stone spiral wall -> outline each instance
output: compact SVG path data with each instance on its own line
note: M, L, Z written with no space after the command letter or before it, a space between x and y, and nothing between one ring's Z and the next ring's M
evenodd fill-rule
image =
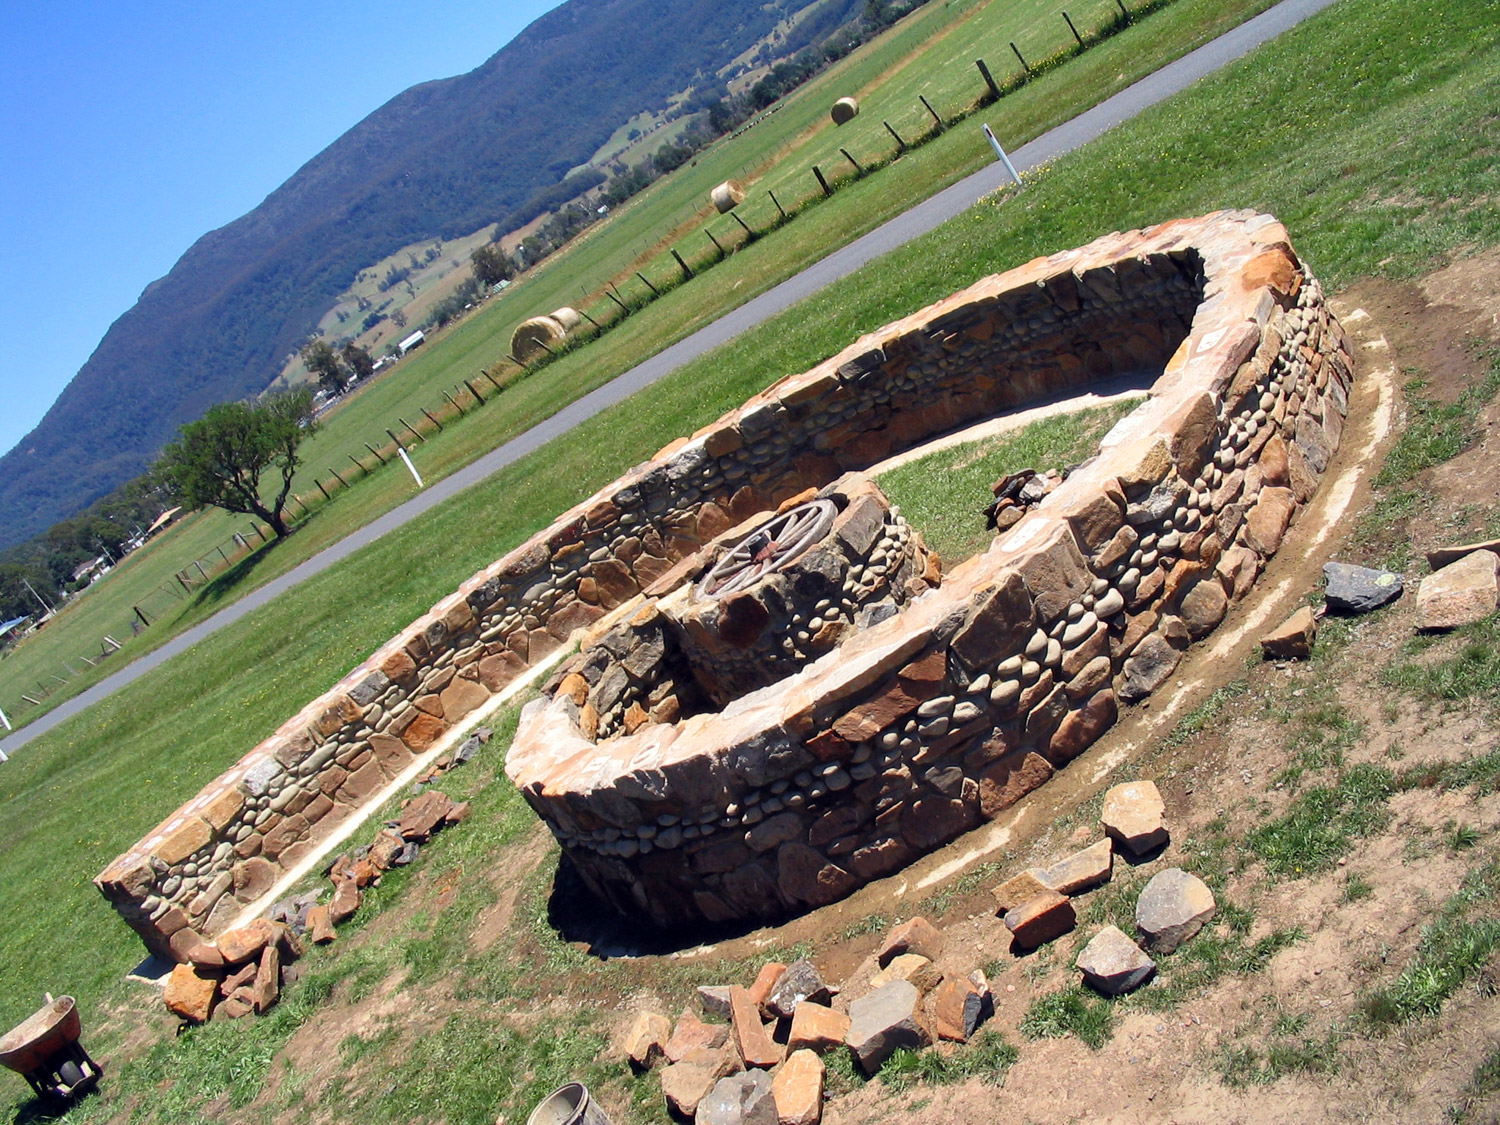
M769 915L835 898L1000 808L1112 721L1116 699L1145 685L1213 614L1219 599L1241 596L1336 445L1351 371L1342 337L1275 220L1247 213L1221 213L1108 237L989 279L874 334L808 372L786 378L699 433L670 445L468 581L296 715L101 873L95 883L154 952L167 956L224 925L466 715L616 606L681 578L672 571L706 542L753 514L952 428L1125 371L1164 370L1149 403L1118 427L1099 457L984 555L902 613L788 680L680 724L650 723L599 748L536 707L527 727L547 736L517 741L506 768L602 897L661 922ZM1002 619L1024 601L1032 618L1023 639Z

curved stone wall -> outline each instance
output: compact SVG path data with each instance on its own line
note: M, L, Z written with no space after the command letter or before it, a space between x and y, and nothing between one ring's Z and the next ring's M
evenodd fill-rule
M1351 371L1342 336L1275 220L1247 213L1222 213L1108 237L989 279L871 335L810 371L786 378L697 434L674 443L472 578L299 713L99 875L97 885L154 952L169 956L199 933L215 933L462 719L611 609L681 578L672 572L715 536L756 513L958 426L1125 371L1161 370L1150 401L1112 432L1099 458L941 588L793 677L683 724L649 723L599 749L537 706L506 767L601 897L660 922L766 916L830 900L956 834L1034 785L1112 721L1116 699L1144 688L1219 608L1219 600L1242 595L1336 446ZM795 788L806 798L792 820L774 806ZM1007 621L1012 612L1031 619L1024 638Z

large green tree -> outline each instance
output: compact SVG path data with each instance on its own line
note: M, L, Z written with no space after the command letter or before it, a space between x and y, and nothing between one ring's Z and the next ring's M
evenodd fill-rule
M344 366L337 353L325 340L315 339L308 342L301 350L301 357L308 368L316 377L322 389L332 396L344 388L347 376Z
M512 277L516 269L515 264L497 244L491 243L476 248L471 254L470 259L474 276L484 285L489 286Z
M289 533L284 513L294 474L299 465L298 446L316 429L311 417L311 397L305 390L268 397L258 404L230 403L213 406L200 420L183 426L178 439L167 445L155 466L156 474L193 507L216 506L231 512L258 516L280 538ZM271 487L272 500L263 499L262 476L269 471L281 479Z

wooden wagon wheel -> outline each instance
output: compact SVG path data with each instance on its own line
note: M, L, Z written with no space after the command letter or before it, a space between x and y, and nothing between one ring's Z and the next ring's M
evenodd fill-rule
M791 509L773 518L720 558L710 569L697 588L699 596L721 598L748 587L763 577L793 562L808 549L826 537L837 514L837 506L830 500L814 500Z

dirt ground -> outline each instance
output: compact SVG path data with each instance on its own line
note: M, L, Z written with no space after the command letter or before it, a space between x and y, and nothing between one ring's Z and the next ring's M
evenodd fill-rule
M1423 549L1482 537L1500 507L1500 478L1491 461L1500 410L1485 408L1481 441L1415 482L1431 496L1391 529L1355 535L1376 467L1402 424L1400 381L1420 375L1431 398L1450 402L1486 376L1490 362L1475 341L1500 342L1500 252L1464 260L1412 284L1369 282L1340 295L1337 307L1358 340L1359 390L1336 466L1250 597L1181 665L1173 685L1127 714L1102 740L1019 807L917 864L822 911L709 945L645 949L559 890L552 921L594 954L636 956L602 993L586 966L572 975L572 985L610 1012L612 1039L655 994L662 960L690 968L698 959L754 959L767 949L806 943L825 978L845 982L845 998L863 986L886 921L924 913L947 934L944 969L985 969L997 1002L991 1023L1020 1053L999 1087L978 1079L893 1092L880 1081L841 1084L824 1109L827 1125L975 1122L1290 1122L1500 1120L1500 1097L1463 1100L1476 1067L1500 1042L1500 967L1495 961L1446 1001L1439 1015L1377 1034L1360 1016L1360 1000L1409 965L1426 924L1473 866L1500 853L1500 795L1417 787L1392 796L1386 826L1364 837L1330 870L1280 880L1242 859L1227 871L1222 898L1251 915L1247 941L1299 926L1302 934L1255 973L1226 973L1168 1009L1117 1004L1110 1038L1096 1051L1075 1037L1027 1039L1018 1026L1036 997L1075 984L1073 956L1109 912L1105 895L1138 885L1161 867L1206 865L1244 854L1222 847L1283 812L1305 786L1327 780L1314 769L1299 783L1284 774L1308 742L1307 712L1339 716L1344 765L1445 763L1494 748L1499 720L1487 707L1437 708L1391 692L1378 677L1412 634ZM1137 776L1157 781L1166 801L1173 840L1161 856L1135 869L1116 861L1114 883L1079 898L1079 930L1034 954L1016 956L989 889L1025 866L1055 859L1098 839L1098 797L1110 784ZM1393 608L1343 626L1333 650L1309 664L1260 662L1257 638L1319 590L1322 564L1331 558L1372 564L1403 540L1411 543L1406 595ZM282 1052L310 1104L339 1070L338 1043L394 1027L407 1045L452 1009L446 986L407 988L400 972L351 999L339 992L295 1034ZM554 854L541 826L482 874L499 892L470 936L474 950L528 942L516 918L518 887ZM1261 1081L1233 1081L1225 1061L1236 1054L1261 1059L1292 1027L1297 1042L1334 1042L1333 1065ZM416 880L402 899L402 911L438 911L459 889ZM262 1121L286 1067L276 1066L271 1089L244 1111L220 1107L225 1123ZM1178 724L1226 686L1202 730L1168 738ZM379 943L401 920L381 915L349 940ZM1474 841L1457 848L1445 843L1457 823L1474 829ZM378 1053L363 1065L378 1073Z

